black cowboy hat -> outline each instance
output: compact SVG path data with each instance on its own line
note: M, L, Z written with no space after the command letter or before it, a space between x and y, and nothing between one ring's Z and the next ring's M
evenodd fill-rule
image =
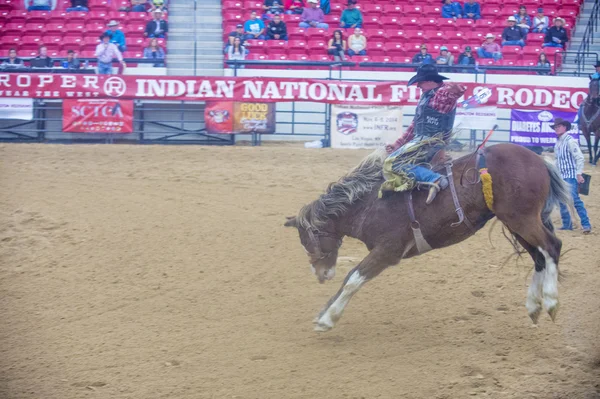
M593 66L596 68L600 67L600 61L597 61L595 65Z
M419 67L416 75L411 78L408 83L408 86L418 82L429 81L433 81L439 83L445 80L450 79L443 76L438 73L437 69L434 65L426 64Z
M550 125L550 128L554 129L555 127L556 126L561 125L565 126L567 131L571 130L571 123L559 117L558 117L554 119L554 124Z

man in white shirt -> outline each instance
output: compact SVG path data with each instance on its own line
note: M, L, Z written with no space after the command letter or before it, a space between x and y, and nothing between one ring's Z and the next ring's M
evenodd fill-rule
M99 44L97 46L95 54L98 59L98 74L112 74L112 59L117 58L121 64L125 67L122 54L114 43L110 43L111 35L108 33L103 33L100 37L102 42Z

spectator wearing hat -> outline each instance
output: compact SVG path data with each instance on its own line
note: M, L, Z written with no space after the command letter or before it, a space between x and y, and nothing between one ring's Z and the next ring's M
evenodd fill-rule
M88 0L71 0L71 7L67 8L65 12L87 12L89 11L88 4Z
M11 48L9 49L8 58L2 64L2 66L21 67L25 66L23 60L17 57L17 52L16 48Z
M580 218L584 235L591 232L591 225L583 202L579 196L578 191L578 183L583 183L584 156L576 140L571 137L567 132L571 130L571 123L561 118L556 118L553 125L550 126L555 132L558 137L555 147L556 160L558 168L563 179L569 186L574 206ZM560 203L560 210L562 221L562 225L561 230L573 230L573 226L570 213L566 204Z
M317 28L328 29L328 24L324 23L324 15L323 11L319 8L317 8L318 0L308 0L309 7L305 7L301 16L301 22L299 23L299 27L304 28Z
M435 61L436 65L440 71L444 69L440 67L447 66L452 66L454 63L454 57L453 55L449 53L448 48L445 46L441 46L440 49L440 54L436 57Z
M281 15L275 14L272 21L270 21L267 27L266 33L267 39L272 40L288 40L286 23L281 20Z
M111 32L105 32L100 36L101 42L97 46L95 54L98 59L98 74L112 74L112 59L117 58L122 65L125 66L123 59L123 57L116 44L111 41Z
M481 12L480 3L479 3L474 0L467 0L464 5L463 7L462 16L464 18L470 19L477 20L481 18Z
M514 16L516 20L516 26L517 26L522 29L525 35L525 38L532 26L532 22L531 19L527 13L526 7L523 5L521 5L517 14L514 15Z
M367 45L367 41L366 37L362 34L362 30L359 28L355 28L353 35L349 36L348 41L348 49L347 54L351 57L355 55L363 56L367 54L366 49Z
M284 12L284 8L283 5L282 0L264 0L263 9L264 14L263 15L263 20L272 20L273 16Z
M340 27L345 28L362 28L363 18L362 14L359 9L355 8L356 0L348 0L347 7L342 13L340 19Z
M110 34L110 42L115 44L121 53L126 51L126 42L124 33L119 28L119 23L115 20L111 20L107 25L109 29L105 33Z
M292 15L293 14L297 14L301 15L303 13L304 5L304 1L302 0L286 0L285 6L286 12L284 13Z
M236 38L240 38L241 44L242 45L244 45L244 25L240 24L237 24L236 27L235 31L229 33L227 43L226 41L224 52L226 55L229 46L233 45L235 37Z
M252 11L251 14L250 19L246 21L244 25L245 37L246 40L257 39L264 40L265 38L264 34L265 26L262 20L257 18L257 14L256 11Z
M464 52L459 55L458 60L458 64L461 65L476 65L476 61L473 55L471 46L466 46Z
M544 11L543 8L538 8L537 13L533 20L532 28L532 32L537 33L546 33L549 25L549 21L548 17L544 15Z
M441 12L442 18L452 18L455 20L462 17L462 9L460 3L449 0L442 0L442 4L443 4Z
M24 0L24 4L25 8L29 11L50 11L55 9L57 1L55 0Z
M507 20L507 25L504 29L502 35L502 45L518 45L522 47L525 45L524 39L525 35L522 29L516 26L516 18L513 16L509 16Z
M167 12L167 9L164 0L151 0L150 3L151 7L149 11L150 13L154 13L155 11L159 10L163 12L163 14Z
M598 60L594 66L595 70L596 69L595 73L590 75L590 79L593 80L597 79L600 80L600 60L599 62Z
M554 25L547 30L542 47L556 47L563 48L568 41L568 36L565 28L563 27L565 22L563 18L558 17L554 19Z
M166 33L168 32L168 25L167 21L163 20L162 17L163 14L161 9L156 9L153 14L154 15L154 19L148 22L144 34L145 37L156 38L164 38Z
M420 48L420 52L413 56L412 61L413 64L431 64L435 63L433 58L427 51L427 46L423 43Z
M146 12L148 3L147 0L131 0L131 6L132 4L131 11L134 12Z
M492 58L496 61L500 60L502 57L501 47L495 42L496 37L493 33L488 33L485 38L486 38L477 52L479 58Z

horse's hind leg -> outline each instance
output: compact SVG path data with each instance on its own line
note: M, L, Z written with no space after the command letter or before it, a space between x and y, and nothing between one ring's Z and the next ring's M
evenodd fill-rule
M397 249L389 250L381 248L375 248L359 264L348 273L339 291L332 297L314 320L315 326L315 331L330 331L341 317L345 308L354 294L368 281L375 277L388 267L398 263L404 254L397 254Z
M558 262L562 245L561 241L542 223L541 218L537 217L535 218L516 218L505 222L511 230L517 234L519 240L524 247L528 250L535 262L535 270L529 290L526 305L530 316L535 323L539 315L540 307L539 293L541 284L543 304L550 316L554 321L558 308Z

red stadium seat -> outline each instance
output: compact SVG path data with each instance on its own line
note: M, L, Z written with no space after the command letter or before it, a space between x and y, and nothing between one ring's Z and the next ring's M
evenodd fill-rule
M308 28L306 31L307 40L312 41L323 41L330 38L332 34L332 32L327 32L329 31L324 29L318 28Z
M404 15L408 17L419 17L424 14L423 13L423 6L419 5L414 5L410 4L412 5L405 5L404 8Z
M368 42L367 45L367 51L370 56L381 56L386 55L385 44L380 42Z
M244 9L247 11L253 11L262 12L263 8L262 7L264 3L262 1L256 0L247 0L245 1L244 2Z
M288 26L288 38L290 41L293 40L304 40L306 37L306 29L302 28L289 28Z
M383 12L383 7L381 6L383 5L366 3L362 6L361 11L365 17L378 17L378 18L383 15L387 15Z
M86 24L98 24L106 26L110 19L108 11L92 11L94 12L89 12L89 16L86 20Z
M456 44L460 45L466 42L466 38L464 33L460 30L456 30L446 36L446 42L452 44Z
M385 49L386 55L393 57L402 56L404 56L406 52L402 44L400 43L389 43L389 42L385 44Z
M326 15L324 18L324 22L330 25L331 28L339 26L340 22L340 16L336 15Z
M72 24L78 23L84 25L87 21L88 17L88 13L86 12L68 12L70 13L65 13L64 17L66 18L67 23Z
M42 23L27 23L24 28L23 33L25 35L37 35L41 36L42 34L47 32L46 28L46 24Z
M402 5L398 4L385 4L383 7L384 11L381 16L391 16L400 17L404 16L403 8Z
M131 24L129 25L124 29L123 30L126 35L142 35L145 30L145 24L143 23L139 23L135 24Z
M32 49L37 51L38 50L40 45L44 43L41 37L29 36L23 36L21 40L21 49L24 50L28 50Z
M410 30L412 31L407 31L407 38L411 41L419 41L422 43L426 42L426 35L424 31Z
M463 18L455 20L455 24L457 29L461 29L463 31L473 29L475 26L475 21L471 19Z
M423 14L428 17L436 17L441 15L441 5L429 5L423 7Z
M416 28L421 26L421 21L420 23L421 18L419 17L411 16L413 17L405 17L401 18L400 23L400 28L403 29L411 29Z
M393 29L389 30L386 30L386 35L389 39L388 40L393 43L394 42L402 42L406 41L407 37L407 33L402 29Z
M307 42L304 40L289 40L288 43L288 54L291 55L299 55L306 54L306 49L307 51L308 46Z
M282 40L267 40L265 48L267 53L270 54L287 54L288 50L288 44L286 41Z
M231 0L229 1L224 1L223 4L223 10L226 11L235 12L239 12L243 10L244 6L242 1L239 1Z
M6 35L15 36L20 36L23 31L24 30L26 25L25 22L17 22L19 23L10 22L5 25L3 29L3 33L6 37Z
M25 24L27 20L28 16L28 12L23 10L12 10L8 15L8 19L9 19L11 23L20 23Z
M85 31L85 24L83 23L69 23L65 25L65 33L68 35L75 35L82 36Z
M367 17L363 18L363 26L368 29L374 28L376 29L381 27L381 23L379 18L377 17Z
M288 57L289 60L294 61L310 61L310 57L306 54L289 54Z
M422 29L429 30L437 29L439 28L438 19L437 17L425 17L420 20L420 26Z
M311 41L307 44L309 44L309 48L311 52L326 52L327 47L327 43L324 41Z
M388 39L386 32L384 29L372 29L370 30L363 30L363 32L364 36L370 40L384 42Z
M97 24L88 24L85 26L86 32L87 30L87 35L92 35L96 37L100 36L101 34L107 30L107 28L105 25Z
M402 18L394 16L385 16L380 19L381 24L382 29L396 29L401 28L401 20Z

